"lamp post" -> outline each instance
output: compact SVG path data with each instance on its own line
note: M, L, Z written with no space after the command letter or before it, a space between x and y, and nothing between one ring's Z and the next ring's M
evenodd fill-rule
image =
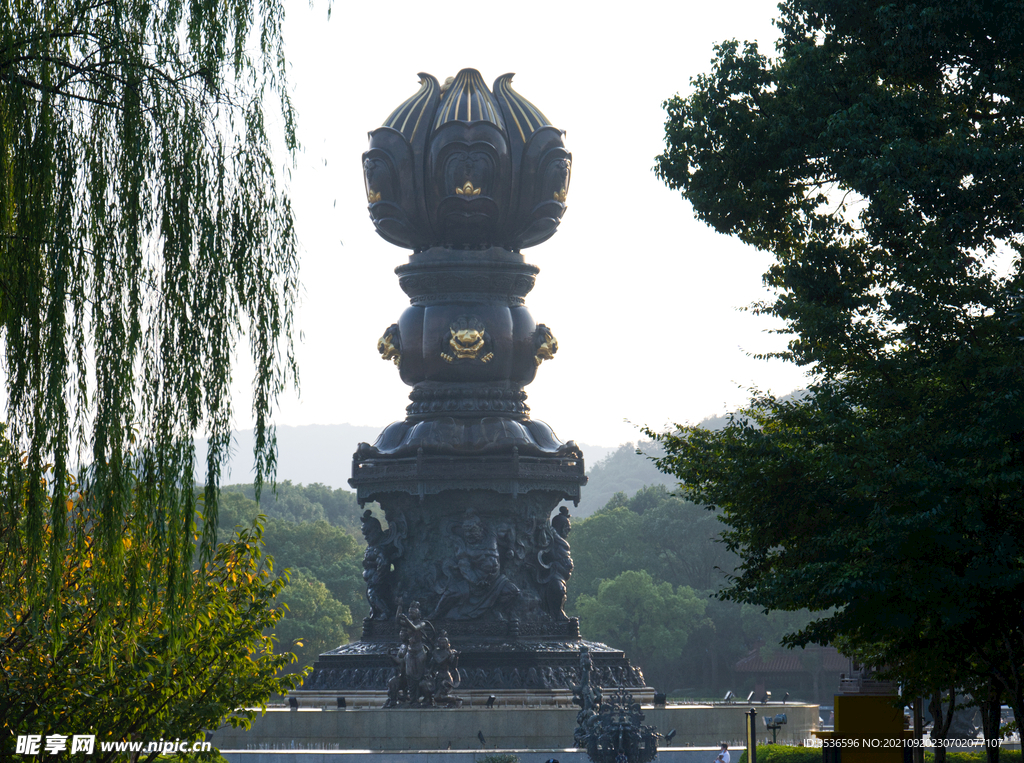
M778 714L774 716L766 715L764 719L765 726L772 731L772 744L775 744L777 740L777 732L781 727L787 723L787 718L786 714Z

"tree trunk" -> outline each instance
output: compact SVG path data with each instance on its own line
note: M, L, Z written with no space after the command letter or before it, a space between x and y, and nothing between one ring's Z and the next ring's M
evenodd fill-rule
M949 692L949 701L947 713L943 713L942 691L936 691L932 693L929 706L933 719L931 737L934 742L940 742L934 745L934 763L946 763L946 749L941 743L946 739L953 720L956 704L956 692L952 688Z
M718 647L716 642L713 638L710 653L711 685L720 690L721 686L719 682L719 668Z
M983 733L986 744L986 751L987 763L999 763L999 742L1001 738L1000 730L1001 722L1001 693L998 687L990 681L986 698L979 703L979 708L982 719Z
M924 749L920 742L923 738L923 728L924 724L923 713L923 697L916 697L913 704L913 737L917 744L912 750L912 763L924 763Z
M1001 699L1006 699L1012 710L1018 730L1024 736L1024 623L1015 629L1011 625L1009 633L1004 632L1000 639L1004 650L999 661L989 672L995 686L999 690Z

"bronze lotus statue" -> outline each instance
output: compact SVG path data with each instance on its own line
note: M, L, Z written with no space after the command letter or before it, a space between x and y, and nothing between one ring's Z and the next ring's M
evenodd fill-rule
M565 150L562 131L553 127L544 115L511 87L512 74L501 75L489 90L478 71L466 68L443 86L430 74L420 73L420 90L398 107L379 128L370 133L370 148L362 157L370 215L380 235L393 244L419 252L436 245L464 249L496 246L515 251L541 243L553 235L565 210L572 156Z
M461 694L527 690L571 696L581 645L588 645L597 679L646 692L642 676L617 649L580 640L578 621L562 611L573 566L568 540L568 510L552 515L562 501L577 502L586 479L582 453L573 441L561 442L547 423L531 418L524 389L560 348L552 329L535 322L524 302L540 269L525 262L521 250L552 237L565 211L571 164L562 135L537 108L511 88L512 75L502 75L490 90L478 72L467 68L441 86L432 75L420 74L420 90L399 106L371 136L363 164L370 215L380 235L390 243L412 250L408 262L395 269L410 304L376 343L381 357L394 363L403 381L412 388L405 418L386 427L373 444L361 443L353 459L352 485L360 503L380 506L362 517L367 546L363 567L369 607L360 641L323 654L300 692L364 692L394 705L456 703L447 690L458 686ZM429 629L447 633L444 642L412 639L409 622L420 622L402 609L415 600ZM421 665L450 659L449 650L459 655L457 666L445 662L443 692L421 674Z
M550 328L534 321L524 303L539 270L523 260L521 249L541 243L554 234L565 211L571 165L563 134L534 105L511 89L512 74L500 76L490 91L478 71L466 68L442 85L430 74L420 74L420 90L394 110L382 126L372 132L363 165L370 216L381 236L393 244L414 250L408 263L395 270L412 304L380 337L378 351L397 365L403 382L413 387L407 419L390 425L372 445L362 449L356 460L369 464L375 457L454 454L460 452L518 452L520 456L565 455L577 452L573 442L562 443L545 423L529 418L523 388L534 380L542 361L551 359L559 346ZM577 487L565 496L577 500L582 472L567 476ZM365 466L353 476L357 482L368 475ZM372 495L361 489L361 500Z

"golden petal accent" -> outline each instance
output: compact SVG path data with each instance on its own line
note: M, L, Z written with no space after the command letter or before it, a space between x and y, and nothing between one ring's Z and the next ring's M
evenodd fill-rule
M376 192L370 190L367 195L368 203L372 204L377 202L381 200L381 195L380 191Z
M467 181L462 187L457 187L455 190L456 195L465 196L476 196L480 195L482 189L474 188L474 187L471 181Z
M567 188L564 188L559 191L554 191L553 198L557 201L561 203L565 203L567 196Z

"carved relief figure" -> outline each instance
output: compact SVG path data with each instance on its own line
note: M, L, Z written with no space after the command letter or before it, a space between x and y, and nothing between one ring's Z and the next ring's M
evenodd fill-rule
M542 584L542 604L545 611L554 619L563 621L568 619L563 609L567 596L567 583L573 570L569 544L559 533L552 531L546 535L547 545L537 551L537 561L540 571L537 576L538 583Z
M366 585L368 602L371 608L370 619L375 620L388 620L388 612L391 607L392 589L390 580L391 574L391 567L390 562L380 548L375 546L368 546L364 553L363 568L362 576Z
M585 746L587 738L594 729L601 706L602 695L600 686L592 684L592 678L593 662L588 648L584 643L580 648L578 673L580 682L572 685L573 697L572 702L580 707L577 717L577 727L573 735L577 746Z
M558 514L551 518L550 522L535 523L533 534L534 539L535 557L531 560L540 595L540 603L543 610L553 619L564 622L568 620L563 609L566 600L567 584L573 570L573 564L570 553L570 547L565 538L571 530L567 508L563 506Z
M552 195L553 199L564 204L567 198L567 193L568 189L571 165L571 161L567 158L554 160L546 169L545 176L545 180L549 187L555 187Z
M469 509L464 520L453 529L456 545L455 556L445 563L442 568L445 579L439 592L441 596L432 616L436 618L446 617L455 620L475 619L491 611L499 618L504 619L502 615L519 596L519 589L502 573L497 533Z
M402 705L460 707L463 700L450 693L461 684L458 666L459 651L452 649L446 633L442 631L432 641L433 626L429 621L422 619L419 602L413 601L407 613L398 612L396 617L401 626L400 635L401 647L391 657L398 667L398 674L392 677L388 683L388 698L383 707L394 707Z
M366 158L363 163L364 174L368 204L373 204L382 200L382 189L390 192L391 180L391 171L386 162L380 159Z
M567 540L568 535L571 530L571 524L569 514L569 510L567 506L563 505L559 507L559 513L551 518L551 524L553 528L562 538Z
M362 516L362 533L368 545L364 554L362 575L367 587L367 600L371 607L370 620L386 620L393 605L391 558L389 550L394 551L394 545L383 531L380 521L371 515L370 510L366 510Z
M456 196L473 197L480 196L484 187L493 185L492 179L495 173L494 158L485 152L477 151L471 152L456 150L448 154L441 172L444 178L444 187L451 190Z

